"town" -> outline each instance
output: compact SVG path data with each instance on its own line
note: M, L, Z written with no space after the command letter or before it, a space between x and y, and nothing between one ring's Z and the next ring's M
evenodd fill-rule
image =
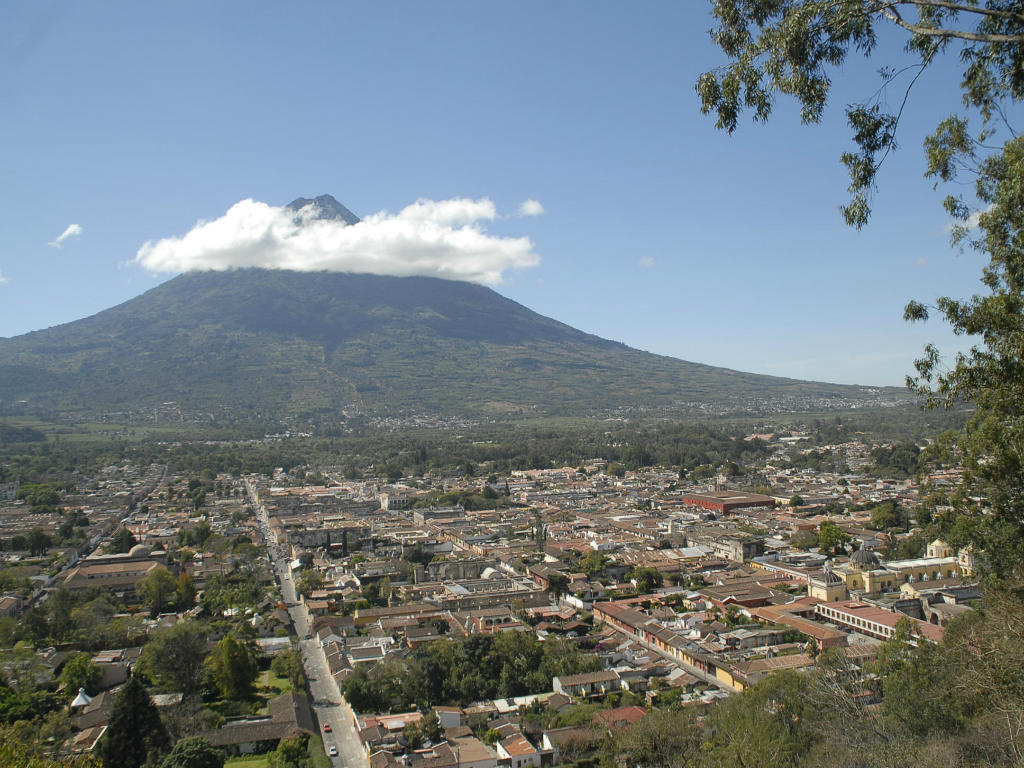
M88 756L132 740L165 751L196 743L230 757L227 765L314 765L509 768L577 763L593 765L610 749L629 763L622 736L666 713L686 712L699 720L719 703L782 671L811 674L825 665L855 684L857 706L869 710L884 699L874 666L893 643L912 648L941 642L948 623L970 612L982 594L973 551L930 536L960 478L960 468L920 462L923 445L867 442L812 443L807 430L747 433L760 458L750 466L637 467L595 458L578 465L491 473L486 465L391 478L364 467L359 480L339 465L282 467L270 474L176 473L170 465L111 465L66 487L12 482L0 487L0 664L5 680L2 716L23 738L48 745L52 754ZM128 716L116 704L128 691L144 703ZM146 724L138 711L158 713Z

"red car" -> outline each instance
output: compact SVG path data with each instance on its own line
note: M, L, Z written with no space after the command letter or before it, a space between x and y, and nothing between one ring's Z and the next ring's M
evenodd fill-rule
M332 730L330 723L324 723L323 728L324 732L331 732Z

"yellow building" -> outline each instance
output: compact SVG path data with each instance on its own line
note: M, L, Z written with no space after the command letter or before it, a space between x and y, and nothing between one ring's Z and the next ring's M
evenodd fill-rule
M937 539L927 546L926 557L894 561L881 562L877 554L867 549L861 549L851 555L848 563L837 566L835 570L842 578L847 589L851 592L870 594L899 591L903 584L957 578L973 574L973 556L965 551L954 557L953 549L941 540Z
M822 575L810 577L808 581L808 595L824 602L835 602L848 597L848 590L846 582L843 577L833 570L831 559L824 564Z

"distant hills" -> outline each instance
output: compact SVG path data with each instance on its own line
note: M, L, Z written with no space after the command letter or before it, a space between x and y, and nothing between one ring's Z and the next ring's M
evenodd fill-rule
M585 333L534 312L481 285L430 278L246 269L183 274L131 300L86 319L0 341L0 409L41 409L80 416L125 415L147 420L169 410L187 419L297 423L322 423L357 418L419 421L524 417L797 412L895 403L909 398L902 390L835 385L750 374L647 353ZM359 219L329 196L292 202L293 209L314 201L322 214L353 223Z

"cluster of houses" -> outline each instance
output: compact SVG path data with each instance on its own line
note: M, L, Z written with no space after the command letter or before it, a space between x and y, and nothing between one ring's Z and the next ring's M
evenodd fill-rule
M342 479L327 469L312 486L278 472L273 477L216 478L217 489L199 509L165 490L186 478L168 478L165 466L109 468L62 503L88 513L88 546L78 547L58 574L48 573L36 595L12 594L0 597L0 611L14 617L59 584L74 592L101 587L129 607L138 603L137 585L156 567L190 574L200 594L212 577L230 572L256 546L260 581L272 592L272 571L250 503L267 512L270 546L290 564L296 578L313 570L316 584L300 598L313 634L339 687L355 670L402 658L434 640L508 631L569 638L600 661L600 671L552 678L550 689L520 699L477 702L468 708L435 707L431 713L352 713L371 767L519 768L559 762L584 750L608 730L627 726L663 702L702 706L746 688L779 669L811 669L821 649L837 649L854 663L863 663L903 625L914 643L940 641L947 624L979 597L973 553L933 539L919 558L886 559L882 552L897 535L872 529L866 504L896 501L913 515L922 491L911 481L881 481L860 473L871 457L868 445L831 446L849 470L841 475L790 468L775 454L759 471L772 492L754 492L748 479L717 477L685 484L674 471L654 467L621 475L597 459L580 467L524 471L500 478L428 477L396 482ZM237 718L203 735L232 752L264 751L289 734L318 731L306 696L294 691L271 701L265 716ZM110 715L111 691L125 680L140 649L126 648L94 656L104 673L100 696L75 698L75 750L91 749ZM602 710L595 727L535 729L526 711L562 712L578 703L628 693L631 705ZM288 644L291 622L283 604L269 598L243 610L254 635L267 655ZM796 548L792 538L834 523L845 535L847 548L828 552ZM15 530L55 523L35 519L21 501L0 498L0 539ZM436 505L437 491L463 491L495 502L489 509ZM126 552L107 553L102 546L122 527L139 543ZM436 717L440 736L423 743L408 736L424 717ZM194 540L198 530L232 546L211 549ZM150 629L188 618L181 612L151 619ZM931 489L955 476L930 477ZM54 670L61 660L46 650Z

